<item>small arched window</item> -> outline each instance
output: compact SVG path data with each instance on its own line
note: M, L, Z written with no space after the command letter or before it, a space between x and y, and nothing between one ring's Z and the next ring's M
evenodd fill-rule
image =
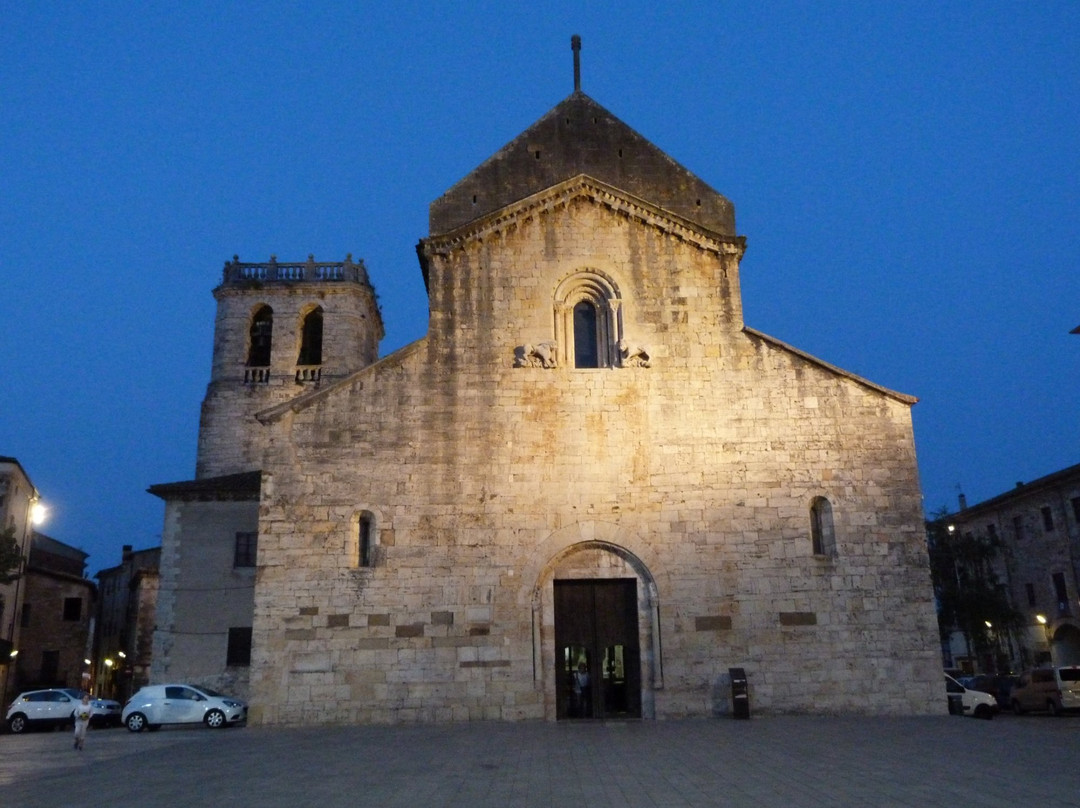
M269 367L271 363L272 333L273 327L273 309L267 305L262 305L255 312L252 318L249 333L249 344L246 366L251 367Z
M317 307L307 313L303 320L301 331L301 345L297 364L310 366L322 364L323 316L323 307Z
M354 547L354 564L359 567L375 567L375 555L376 539L375 516L372 512L365 510L353 515Z
M619 294L613 282L605 275L595 270L583 270L565 278L556 289L554 297L555 333L560 365L578 368L605 368L618 366L617 344L621 338L622 326Z
M815 497L811 503L810 510L812 549L814 555L827 556L836 556L836 545L833 518L831 505L825 497Z
M596 307L591 301L583 300L575 305L573 311L574 341L574 353L575 367L582 368L599 368L599 352L597 328L597 312Z

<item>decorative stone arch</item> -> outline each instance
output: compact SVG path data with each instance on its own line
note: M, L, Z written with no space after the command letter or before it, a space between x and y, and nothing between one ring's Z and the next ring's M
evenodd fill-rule
M1051 650L1051 656L1052 664L1059 666L1080 665L1080 627L1072 620L1062 620L1048 634Z
M554 585L556 579L567 577L574 579L636 579L638 635L640 654L641 718L655 718L655 691L664 687L660 634L660 598L655 574L656 562L650 566L643 557L651 554L636 539L614 524L605 522L580 522L556 531L540 546L532 564L523 571L523 583L533 581L532 589L523 589L521 594L529 596L532 621L534 687L542 692L545 718L553 721L556 717L556 663ZM634 552L632 546L641 546L641 552Z
M553 298L555 341L558 347L559 363L564 367L588 367L611 368L619 365L618 344L623 338L622 300L616 284L609 276L597 269L585 268L568 275L556 287ZM589 347L595 346L595 356L586 357L581 349L582 343L590 343Z

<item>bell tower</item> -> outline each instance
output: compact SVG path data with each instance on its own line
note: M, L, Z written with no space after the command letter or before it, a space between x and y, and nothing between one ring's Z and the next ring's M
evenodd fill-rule
M255 413L363 368L378 359L378 344L385 332L374 291L362 260L354 263L351 254L342 262L316 262L312 255L303 263L279 263L273 255L268 263L241 263L237 256L225 264L222 283L212 292L217 302L211 376L201 410L196 470L196 479L256 470L260 467L263 430L254 417Z

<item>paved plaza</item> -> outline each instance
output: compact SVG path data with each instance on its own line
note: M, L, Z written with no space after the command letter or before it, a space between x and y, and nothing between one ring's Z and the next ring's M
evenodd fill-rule
M755 717L748 721L728 719L660 722L486 723L384 727L169 729L136 735L121 729L91 731L84 752L74 752L68 731L0 736L0 804L7 808L75 808L83 806L289 806L401 808L555 806L641 808L659 806L743 806L795 808L802 806L956 806L1064 807L1080 805L1080 717L1000 716L991 722L959 717L886 718Z

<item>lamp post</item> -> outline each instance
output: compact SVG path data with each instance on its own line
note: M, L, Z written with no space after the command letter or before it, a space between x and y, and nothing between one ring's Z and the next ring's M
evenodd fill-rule
M1043 627L1044 640L1047 647L1046 655L1050 664L1053 665L1053 644L1051 634L1051 630L1046 616L1042 614L1036 614L1036 621Z
M8 702L8 692L11 670L15 665L18 652L15 642L16 621L19 617L19 610L22 579L28 559L30 542L32 538L34 527L43 523L47 514L47 509L41 502L38 491L31 485L27 507L22 542L20 549L22 557L18 566L11 619L9 624L8 639L11 645L10 657L5 660L3 686L0 692L0 704L6 706Z

